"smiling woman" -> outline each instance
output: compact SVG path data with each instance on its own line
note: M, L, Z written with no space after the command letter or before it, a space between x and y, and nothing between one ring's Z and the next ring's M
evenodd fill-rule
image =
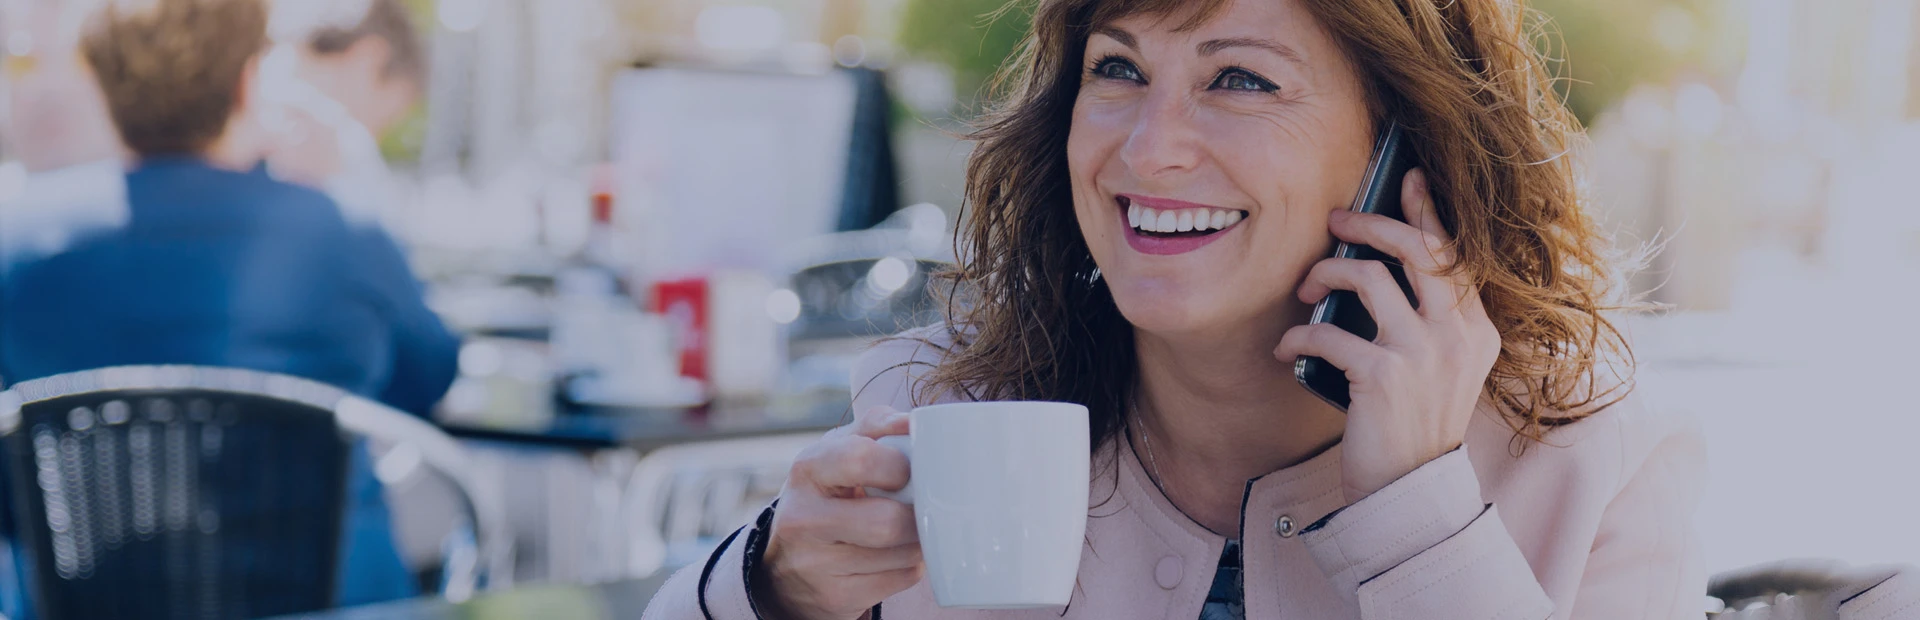
M911 332L875 348L854 367L856 421L801 455L778 505L653 602L654 617L974 617L977 612L939 608L923 572L932 561L948 572L989 566L921 555L910 510L864 491L904 486L910 464L876 439L908 432L902 410L939 402L1036 400L1080 403L1089 409L1093 496L1074 595L1068 607L994 616L1004 618L1700 618L1705 582L1688 526L1705 474L1699 430L1632 394L1632 354L1606 315L1617 308L1609 241L1583 211L1570 152L1581 138L1528 39L1524 6L1511 0L1041 0L1026 45L1001 80L1000 103L983 120L968 174L969 218L958 268L944 276L951 302L945 324ZM1406 221L1351 212L1380 131L1397 122L1418 165L1398 190ZM1311 306L1336 290L1355 291L1380 328L1372 341L1309 319ZM1293 380L1295 360L1318 356L1346 373L1352 403L1342 414ZM1369 245L1404 265L1410 300L1382 261L1327 257L1336 241Z
M1609 241L1582 210L1569 151L1582 139L1576 122L1546 87L1551 76L1529 45L1523 5L1507 2L1260 2L1127 0L1043 3L1034 19L1034 36L1001 78L1001 103L983 122L970 172L972 261L955 280L998 304L974 304L953 335L971 345L949 357L926 384L930 395L964 385L985 398L1047 397L1108 404L1107 411L1124 411L1131 394L1125 335L1146 316L1121 315L1130 294L1090 275L1134 267L1124 259L1102 260L1100 243L1140 239L1113 221L1143 232L1179 230L1178 210L1155 209L1154 221L1128 221L1152 174L1181 169L1185 162L1146 159L1208 156L1224 164L1174 181L1187 199L1253 219L1242 227L1294 230L1294 236L1249 234L1276 247L1237 250L1277 259L1237 264L1238 277L1213 269L1204 285L1238 300L1224 303L1186 297L1186 305L1245 315L1251 307L1282 308L1276 302L1329 247L1324 213L1348 205L1369 153L1374 128L1390 117L1410 129L1443 226L1454 236L1455 267L1476 283L1505 345L1485 383L1515 431L1532 438L1625 396L1631 364L1607 364L1631 355L1607 317L1617 275ZM1179 32L1148 66L1127 23L1145 24ZM1119 165L1162 166L1133 180L1113 181L1112 169L1069 180L1064 165L1086 169L1096 157ZM1033 333L1027 323L1069 318L1087 329ZM1297 316L1269 317L1258 331L1277 342L1283 327L1304 321ZM1138 123L1141 114L1166 112L1181 123ZM1164 280L1147 279L1147 298L1167 291ZM1096 442L1121 428L1117 417L1095 433ZM1151 87L1166 80L1182 80L1180 93ZM1201 269L1160 261L1169 274ZM1111 206L1113 217L1084 209L1092 203ZM1075 283L1055 295L1020 294ZM1057 355L1094 349L1111 355ZM1233 22L1238 28L1203 28L1211 23ZM1048 387L1040 376L1063 378Z

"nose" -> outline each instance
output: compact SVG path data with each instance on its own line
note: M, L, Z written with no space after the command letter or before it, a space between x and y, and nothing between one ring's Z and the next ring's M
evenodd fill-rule
M1120 153L1121 160L1135 176L1145 179L1193 170L1202 159L1201 141L1192 119L1193 108L1186 98L1172 92L1150 93L1141 103L1142 107L1129 136Z

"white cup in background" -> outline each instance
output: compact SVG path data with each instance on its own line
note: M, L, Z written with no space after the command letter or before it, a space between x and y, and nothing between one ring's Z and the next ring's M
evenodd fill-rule
M1061 607L1069 603L1080 562L1089 502L1090 451L1087 409L1079 404L1047 402L976 402L925 406L910 412L910 435L883 438L879 442L907 453L911 469L910 485L898 493L868 492L912 504L927 572L937 603L945 608L1006 609Z

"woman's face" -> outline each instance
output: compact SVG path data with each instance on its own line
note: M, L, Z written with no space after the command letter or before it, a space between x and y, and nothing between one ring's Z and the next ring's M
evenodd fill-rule
M1068 152L1074 204L1081 231L1124 316L1140 330L1159 335L1271 334L1275 339L1304 309L1292 295L1311 265L1331 250L1327 214L1350 205L1372 151L1372 131L1360 75L1297 0L1235 0L1213 19L1189 31L1175 31L1186 15L1128 17L1093 31L1087 44L1081 86L1074 107Z

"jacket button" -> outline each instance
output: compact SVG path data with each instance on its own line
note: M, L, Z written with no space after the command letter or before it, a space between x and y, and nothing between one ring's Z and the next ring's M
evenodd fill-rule
M1164 589L1171 590L1178 586L1182 581L1184 569L1182 561L1178 557L1169 556L1161 559L1156 565L1154 575L1157 584Z
M1292 538L1297 532L1295 521L1288 515L1281 515L1274 521L1274 532L1282 538Z

